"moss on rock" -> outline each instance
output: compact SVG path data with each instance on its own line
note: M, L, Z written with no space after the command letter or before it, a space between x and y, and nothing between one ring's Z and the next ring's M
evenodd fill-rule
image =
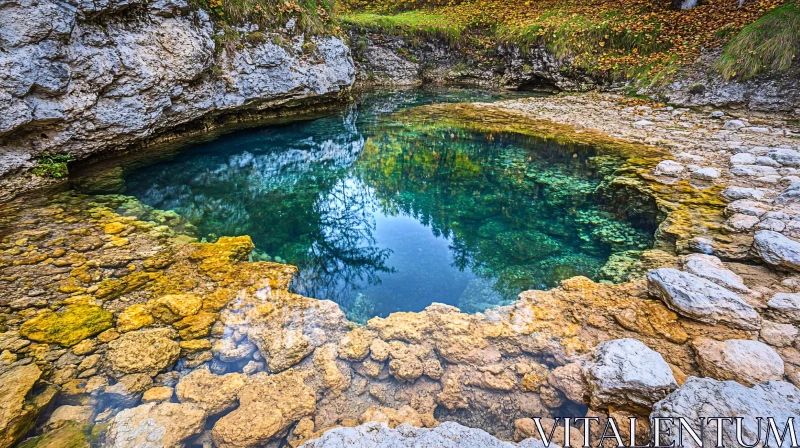
M113 326L113 319L112 314L97 306L87 305L74 305L68 307L63 311L56 312L46 311L27 321L20 327L20 334L26 338L38 342L55 343L67 347L72 346Z

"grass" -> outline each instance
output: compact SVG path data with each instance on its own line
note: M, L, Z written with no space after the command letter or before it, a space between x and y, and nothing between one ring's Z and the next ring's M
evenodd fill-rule
M743 28L725 47L721 57L715 66L727 81L734 78L745 80L764 73L776 73L788 70L796 60L800 49L800 7L794 2L787 3L770 11L753 23Z
M420 36L441 38L451 43L459 42L465 27L450 22L446 16L441 14L434 14L427 11L416 10L393 15L382 15L370 12L355 13L341 16L341 21L349 26L364 30L408 37Z
M53 154L46 152L35 158L37 165L32 169L33 174L43 177L58 178L65 178L68 174L68 169L67 164L72 160L72 156L68 154Z

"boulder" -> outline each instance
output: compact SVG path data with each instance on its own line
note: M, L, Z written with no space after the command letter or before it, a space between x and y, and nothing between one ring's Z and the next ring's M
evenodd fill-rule
M153 317L167 323L172 323L185 317L193 315L199 312L202 307L202 299L198 296L194 294L171 294L149 301L147 305Z
M800 152L791 149L785 148L778 148L770 150L766 155L784 166L796 167L800 167Z
M768 302L768 306L771 311L784 318L787 319L796 324L800 324L800 293L775 293Z
M719 258L710 255L700 254L691 254L686 257L684 265L686 272L702 277L725 288L741 293L749 293L750 289L745 286L741 277L725 267Z
M238 448L262 446L275 439L283 436L291 425L314 412L316 407L316 393L305 384L305 375L290 369L275 375L269 375L263 372L250 376L238 395L239 407L218 420L212 431L213 441L218 448Z
M593 409L601 409L609 406L634 411L649 411L654 403L662 399L678 387L671 369L659 353L654 351L638 340L629 338L606 341L598 345L594 352L594 362L585 367L585 374L590 387L590 404Z
M746 303L735 293L716 284L704 278L672 268L663 268L650 271L647 275L648 290L652 296L660 299L672 310L687 317L710 324L726 324L732 327L748 330L757 330L760 326L760 317L753 307Z
M757 255L767 263L773 265L800 271L800 243L793 240L777 232L769 230L760 230L755 233L753 248Z
M784 362L776 351L764 343L751 340L736 340L718 341L706 338L699 338L693 343L697 357L697 361L703 375L721 380L733 380L748 386L763 382L783 379L784 373Z
M762 442L767 431L767 421L763 417L773 417L780 430L790 417L797 418L800 413L800 389L789 383L777 381L760 384L750 388L733 381L719 381L709 378L690 377L685 384L664 399L655 404L650 417L678 418L683 417L700 434L697 422L708 417L743 417L743 430L744 440L749 444L755 441L759 432ZM725 424L723 428L723 446L738 446L734 424ZM703 435L703 446L711 447L716 446L716 424L712 422ZM671 433L662 435L661 445L668 445L674 441L676 446L679 445L677 429L673 425ZM762 417L760 431L757 426L756 417ZM691 440L687 445L696 446Z
M148 307L144 304L135 304L127 308L120 313L117 319L117 330L120 332L126 332L140 329L140 328L154 324L154 319L150 312Z
M118 413L111 421L106 436L106 447L113 448L169 447L183 446L183 442L203 431L206 418L205 411L193 404L161 403L147 403L134 408L126 409Z
M111 401L115 405L119 407L131 407L137 404L145 390L152 385L152 379L150 375L139 373L122 376L118 382L105 388L103 397Z
M212 416L234 408L238 402L237 396L239 392L245 385L245 375L238 373L231 373L224 375L215 375L206 369L199 368L181 379L175 389L178 399L183 403L194 403L206 411L207 415Z
M0 447L5 448L10 446L32 428L41 409L48 404L53 395L52 392L46 391L35 397L30 396L33 387L42 374L39 368L33 364L14 367L0 375Z
M172 339L174 330L162 329L145 330L125 333L118 338L108 343L107 358L114 370L126 373L146 373L152 376L174 364L177 360L180 353L179 343Z
M356 427L339 427L327 431L319 438L310 440L304 443L300 448L421 448L426 447L435 448L439 447L446 448L471 447L490 448L544 448L544 444L536 439L529 439L517 444L500 440L482 430L463 426L454 422L445 422L434 428L417 428L407 425L401 425L394 429L389 428L385 423L370 422ZM561 448L552 443L549 448Z
M20 335L26 338L37 342L54 343L67 347L72 346L113 326L113 315L97 306L89 305L72 305L61 311L55 312L48 310L25 322L20 328Z
M656 175L672 177L679 177L685 169L683 165L675 161L669 160L665 160L660 162L659 162L654 170L654 174Z
M588 387L585 380L580 363L575 362L555 368L547 378L547 382L553 387L559 390L571 401L578 403L584 403L588 391Z
M770 345L777 347L784 347L791 346L797 338L800 331L793 325L780 323L764 320L760 332L760 338Z
M62 405L55 409L45 424L45 428L52 429L69 422L82 423L91 423L94 416L94 406L84 406Z

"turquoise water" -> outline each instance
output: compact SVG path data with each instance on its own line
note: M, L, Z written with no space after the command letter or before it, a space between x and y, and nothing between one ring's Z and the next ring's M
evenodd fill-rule
M250 235L256 247L252 259L295 264L300 270L293 287L299 294L337 301L352 319L360 321L398 311L418 311L433 302L451 304L471 313L512 301L524 289L547 289L576 274L602 280L604 266L612 254L633 254L652 245L652 229L638 228L621 220L601 203L597 188L612 172L616 162L590 148L568 148L528 137L484 134L455 127L418 126L393 114L398 110L429 103L500 99L509 96L451 89L371 93L343 110L324 118L233 133L208 143L191 146L173 158L126 174L127 193L156 208L176 211L198 227L201 237L210 241L225 235Z

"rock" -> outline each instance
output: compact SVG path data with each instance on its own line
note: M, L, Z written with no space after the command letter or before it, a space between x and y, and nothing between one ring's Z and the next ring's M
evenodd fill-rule
M213 343L212 351L217 358L224 362L236 362L251 358L253 354L257 349L256 345L247 340L244 340L238 343L232 339L228 338L224 338Z
M755 164L756 160L756 156L749 153L744 152L740 153L734 155L730 157L730 163L734 165L750 165Z
M760 156L756 158L755 163L759 165L770 166L775 168L779 168L782 166L780 163L773 159L769 157L764 156Z
M650 127L654 125L655 123L651 121L647 120L640 120L633 123L633 127L638 129L642 129Z
M772 296L768 303L768 306L772 311L796 324L800 324L800 293L777 293Z
M742 128L746 126L744 122L743 121L734 119L735 120L729 120L725 122L722 129L725 130L737 130Z
M32 428L41 409L49 403L54 394L55 390L47 390L35 397L30 396L31 390L42 374L39 368L33 364L29 364L11 368L0 375L0 447L9 447Z
M337 360L337 347L333 344L327 344L314 351L313 362L315 369L319 374L325 387L332 392L341 392L345 390L350 386L351 378L351 374L350 367L345 363Z
M425 426L419 413L410 406L404 406L397 410L390 408L381 407L373 405L368 408L358 419L359 423L374 422L383 423L387 425L392 429L402 424L407 424L411 426L420 427Z
M700 433L697 423L710 415L725 417L743 417L743 436L748 443L755 441L758 433L762 434L761 441L768 430L765 416L773 417L780 430L790 417L796 418L800 413L800 390L791 384L779 381L760 384L750 388L733 381L722 382L709 378L690 377L684 385L664 399L655 404L650 417L677 418L682 416L699 435ZM738 446L735 431L735 424L723 425L723 436L722 445L727 446ZM702 441L704 446L716 446L716 425L713 430L704 431ZM673 430L670 434L663 434L661 445L666 446L674 441L677 447L677 430ZM756 417L762 417L760 431L757 427Z
M766 212L765 204L755 201L744 199L731 202L725 209L725 214L729 216L735 214L742 214L750 216L759 217L765 214Z
M280 372L289 368L297 364L314 351L311 339L300 330L292 330L286 329L277 333L254 332L248 333L248 338L255 343L266 360L271 372Z
M137 330L143 327L151 325L154 323L154 319L149 310L148 306L141 304L135 304L122 311L117 319L117 330L124 333L130 331Z
M725 116L724 112L720 111L713 111L709 114L709 118L716 119L721 119L725 117Z
M585 403L585 397L588 393L588 387L584 378L581 365L576 362L558 367L552 371L548 377L548 384L559 390L571 401L578 403Z
M758 225L760 221L758 217L746 215L740 213L736 213L729 218L726 222L727 226L734 231L739 232L743 232L751 229Z
M62 405L55 409L45 424L45 428L50 429L56 428L68 422L83 423L90 423L93 421L94 413L94 408L91 406L80 406Z
M370 357L374 360L380 362L386 361L389 357L390 349L389 345L385 341L376 338L372 342L370 346Z
M179 343L171 339L174 330L164 329L153 329L126 333L122 335L117 339L108 343L107 358L114 370L126 373L146 373L152 376L174 364L177 360L180 353Z
M17 445L18 448L91 448L92 437L91 434L92 425L87 423L64 422L56 428L33 438L25 440Z
M779 233L768 230L760 230L755 233L753 248L757 255L767 263L775 266L779 266L800 271L800 243L797 242Z
M149 301L147 305L153 317L167 323L172 323L185 317L193 315L199 312L202 307L202 299L198 296L194 294L171 294Z
M756 201L763 200L769 190L732 186L728 186L721 192L722 196L731 201L742 199L748 199Z
M774 349L761 342L749 340L728 340L723 342L705 338L701 338L694 341L694 347L697 354L697 361L703 374L720 380L733 380L746 385L753 385L763 382L782 379L784 375L784 362Z
M760 332L760 338L770 345L777 347L784 347L791 346L797 338L800 331L795 326L788 324L783 324L770 321L764 320Z
M172 387L164 386L160 386L156 387L153 387L145 391L142 397L142 403L156 403L161 402L168 401L172 398L174 391Z
M216 313L202 311L194 315L188 316L174 323L173 326L179 331L179 335L184 341L194 339L202 338L209 335L211 327L217 320L219 315Z
M800 152L791 149L783 148L777 148L769 151L766 155L771 158L778 162L784 166L796 167L800 167Z
M106 438L106 447L120 448L163 447L183 446L183 442L203 431L206 418L205 412L197 406L192 404L162 403L147 403L134 408L126 409L119 412L110 423Z
M683 165L677 162L670 160L665 160L658 163L654 171L655 176L656 175L674 177L678 177L682 174L685 169Z
M375 338L375 333L370 331L363 327L359 327L346 334L339 342L338 353L341 358L349 361L356 362L362 361L370 354L370 346Z
M445 447L449 448L464 447L497 448L544 448L543 442L535 439L528 439L519 444L502 441L479 429L465 427L454 422L445 422L434 428L428 429L402 425L392 430L385 423L370 422L353 428L343 427L335 428L327 431L319 438L310 440L304 443L300 448L402 448ZM553 444L549 448L560 448Z
M152 380L150 376L145 374L130 374L122 377L118 382L113 385L106 387L104 393L104 397L109 400L117 406L122 407L131 407L136 405L144 392L152 384Z
M237 395L245 385L245 376L239 373L231 373L224 375L214 375L206 369L199 368L180 380L175 389L178 399L183 403L193 403L205 410L209 417L235 408L238 402Z
M268 375L262 372L248 378L245 386L238 395L240 405L237 409L222 417L213 427L212 434L215 445L219 448L228 448L255 447L264 445L278 437L282 437L291 425L314 412L316 405L316 396L315 391L304 384L304 375L290 369L275 375Z
M741 277L726 268L719 258L710 255L700 254L693 254L686 256L684 262L684 267L687 272L704 278L713 282L722 287L741 293L749 293L750 289L745 286Z
M590 386L590 402L593 409L600 409L608 406L635 411L648 411L654 403L662 399L678 387L672 371L660 354L652 350L636 339L626 338L604 342L597 346L594 353L594 362L585 368L585 374Z
M97 306L87 305L71 305L62 311L54 312L47 310L27 321L20 328L20 335L28 339L38 342L54 343L67 347L72 346L113 326L113 315Z
M795 182L790 185L781 192L774 201L780 204L785 204L800 201L800 182Z
M647 274L648 290L651 295L660 299L672 310L685 316L710 324L724 323L732 327L748 330L757 330L760 326L760 317L756 311L736 294L710 281L698 276L671 268L663 268L651 271Z
M720 172L717 168L709 167L705 167L697 170L692 171L690 177L695 179L704 180L711 180L716 179L720 177Z

